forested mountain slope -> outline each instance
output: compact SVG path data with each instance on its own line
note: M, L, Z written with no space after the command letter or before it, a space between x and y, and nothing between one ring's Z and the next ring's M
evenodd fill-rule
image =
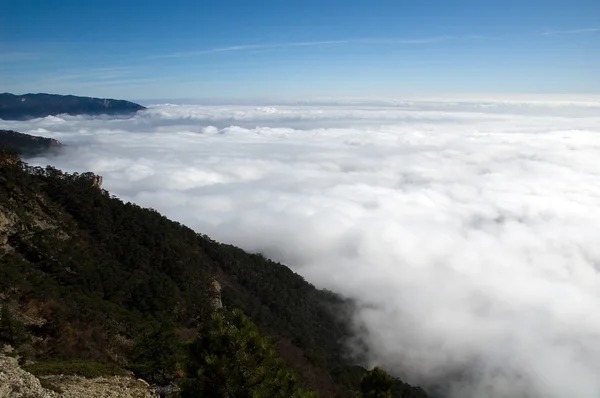
M0 300L5 316L0 319L0 345L9 343L24 356L36 360L90 360L130 370L157 383L180 382L201 373L208 377L211 362L242 350L246 358L256 354L269 363L279 357L284 360L275 377L280 388L281 380L297 377L299 385L307 391L314 390L321 396L352 397L367 370L353 365L345 355L344 343L351 333L345 314L351 311L353 304L330 292L319 290L283 265L232 246L219 243L163 216L154 210L123 202L98 186L98 179L91 173L67 174L49 166L45 168L30 167L13 154L5 151L0 156ZM426 397L421 389L390 379L389 390L399 397ZM216 340L199 340L198 330L207 330L221 337ZM241 332L224 341L223 322ZM220 300L224 306L223 319L215 318L215 306ZM251 370L264 369L258 362L247 362ZM181 347L188 341L188 357L181 357ZM217 375L202 383L224 383ZM238 308L250 319L243 321L241 313L226 314Z
M0 93L0 119L9 120L23 120L61 114L80 115L99 115L103 114L114 115L124 115L131 114L147 108L129 101L68 95L48 94L44 93L16 95L9 93Z
M60 142L54 139L30 135L17 132L10 130L0 130L0 148L5 148L27 156L35 155L49 151L57 151L63 146Z

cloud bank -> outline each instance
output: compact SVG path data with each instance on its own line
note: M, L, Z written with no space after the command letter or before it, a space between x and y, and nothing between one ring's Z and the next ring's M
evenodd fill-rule
M409 382L443 388L452 397L600 397L600 317L600 246L597 239L600 222L600 102L401 101L393 104L324 106L228 107L158 105L129 119L51 117L24 122L0 122L0 127L59 139L70 147L60 157L31 159L32 164L52 164L69 171L93 171L104 176L104 187L123 199L151 207L210 236L281 260L315 284L360 300L361 308L353 320L368 342L367 365L380 364Z

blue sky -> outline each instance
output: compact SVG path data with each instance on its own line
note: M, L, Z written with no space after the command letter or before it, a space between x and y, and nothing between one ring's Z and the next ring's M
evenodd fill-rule
M201 98L301 98L321 96L392 96L410 94L464 93L571 93L600 94L600 2L596 0L523 0L519 1L343 0L262 0L193 0L109 0L99 1L65 0L0 0L0 92L50 92L136 99Z

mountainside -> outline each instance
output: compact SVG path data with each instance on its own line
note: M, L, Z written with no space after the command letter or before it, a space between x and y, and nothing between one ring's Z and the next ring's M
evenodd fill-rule
M352 310L352 303L330 292L319 290L283 265L232 246L219 243L163 216L154 210L123 202L98 187L98 177L91 173L67 174L52 167L30 167L10 152L0 154L0 347L5 343L27 362L32 360L44 365L33 369L63 373L77 364L93 375L114 368L132 370L138 376L160 385L175 383L206 395L216 387L240 392L229 396L244 396L251 390L257 396L310 396L309 390L317 391L320 397L350 397L360 388L381 384L388 395L363 395L371 396L427 397L423 390L353 365L345 355L345 343L351 332L347 316Z
M30 135L9 130L0 130L0 147L6 148L15 152L26 156L30 156L43 153L49 151L61 149L62 145L58 140L48 138Z
M138 104L125 100L105 99L67 95L48 94L44 93L34 94L15 95L10 93L2 93L0 96L0 119L9 120L23 120L61 114L80 115L99 115L103 114L114 115L124 115L131 114L146 108Z

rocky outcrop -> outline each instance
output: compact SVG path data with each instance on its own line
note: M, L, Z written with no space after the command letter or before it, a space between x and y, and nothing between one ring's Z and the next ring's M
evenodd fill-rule
M0 355L0 398L132 398L151 398L159 396L160 392L143 381L132 377L118 376L90 378L60 375L44 376L39 379L19 366L16 358Z
M95 175L92 180L94 186L100 189L101 189L103 180L103 177L98 175Z
M156 396L147 383L135 379L131 377L115 376L108 377L86 378L75 376L69 376L57 375L55 376L45 376L41 378L43 384L52 386L60 392L54 397L61 398L78 398L82 397L91 398L151 398Z
M54 392L46 389L42 387L39 379L19 367L17 359L0 355L0 398L47 398L60 397Z
M214 293L212 300L212 305L215 310L223 309L223 305L221 296L221 292L222 288L220 284L217 280L213 280L212 285L214 290L213 295Z

